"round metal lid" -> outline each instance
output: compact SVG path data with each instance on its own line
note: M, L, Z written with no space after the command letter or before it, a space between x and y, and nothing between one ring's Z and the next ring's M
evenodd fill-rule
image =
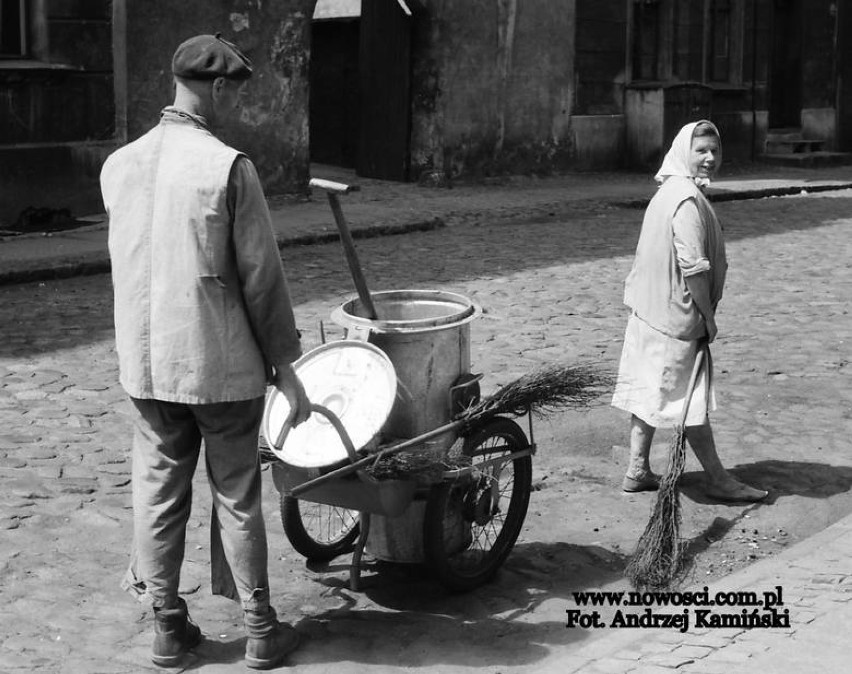
M390 360L380 349L366 342L355 340L342 340L328 343L309 352L294 363L295 370L303 384L310 402L326 407L339 418L350 437L356 450L367 444L381 429L389 416L396 394L396 373ZM270 388L267 394L261 429L273 453L286 464L303 468L319 468L333 466L349 459L347 451L335 428L324 415L314 412L307 421L289 430L281 446L275 446L282 432L289 423L290 406L285 396L275 388Z

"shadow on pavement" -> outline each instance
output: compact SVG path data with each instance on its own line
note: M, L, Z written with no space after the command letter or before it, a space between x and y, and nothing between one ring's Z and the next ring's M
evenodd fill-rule
M601 259L624 258L611 272L626 274L639 237L642 212L603 205L597 212L583 211L515 222L479 223L428 232L361 240L358 244L362 266L371 290L463 284L472 280ZM786 198L733 202L716 206L730 245L738 240L815 228L837 222L838 215L852 212L852 198ZM324 283L329 293L355 294L338 243L284 249L284 258L300 301L314 299ZM305 289L301 280L305 271L320 281ZM543 288L560 281L549 275L541 280ZM620 294L612 302L621 307ZM323 266L324 273L309 270Z
M558 543L521 542L515 548L492 582L468 593L453 593L443 588L423 566L370 562L362 572L362 594L380 609L365 607L349 589L347 557L319 569L317 581L342 602L342 607L315 615L301 623L299 628L322 642L322 648L307 647L298 662L334 662L344 650L347 660L367 664L412 667L431 665L460 666L531 666L551 653L552 647L588 638L590 631L565 629L564 611L573 605L572 593L620 580L627 558L602 547Z
M822 463L795 461L765 460L739 466L731 471L738 478L770 491L770 499L793 495L809 498L826 498L849 491L852 487L852 467L844 466L834 466Z
M743 482L769 491L769 497L764 501L754 506L770 505L776 502L779 497L795 495L810 498L826 498L850 491L852 487L852 468L845 466L834 466L826 464L808 462L773 460L765 460L747 464L742 464L730 469L732 475ZM682 493L698 504L716 505L722 502L705 495L703 484L704 477L703 472L698 471L683 474L681 489Z
M852 468L848 467L808 462L771 460L735 466L730 471L737 479L770 492L767 500L754 504L738 503L744 508L731 518L716 517L708 527L686 541L685 556L687 565L682 575L688 576L697 557L708 550L712 544L722 539L755 511L763 507L774 505L779 498L786 496L799 496L807 498L827 498L852 490ZM707 505L719 505L719 501L704 495L704 473L700 471L684 473L681 483L681 494L696 503Z
M205 635L204 639L200 645L193 650L193 654L185 659L179 671L197 671L213 663L218 664L244 664L246 638L243 637L226 641L217 641L215 636Z

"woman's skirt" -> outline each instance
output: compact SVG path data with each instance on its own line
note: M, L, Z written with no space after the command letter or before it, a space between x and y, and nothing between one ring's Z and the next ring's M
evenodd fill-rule
M683 341L670 337L654 329L632 313L628 321L612 406L629 412L653 427L671 426L680 424L689 381L693 369L698 348L698 340ZM690 402L686 425L692 426L706 424L708 412L716 409L715 391L713 386L712 361L705 359Z

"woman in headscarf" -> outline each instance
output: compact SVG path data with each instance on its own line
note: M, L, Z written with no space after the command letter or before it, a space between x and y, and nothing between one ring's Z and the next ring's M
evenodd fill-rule
M722 229L703 191L721 163L721 141L717 127L707 120L684 125L675 138L654 180L661 184L646 211L632 268L625 282L624 303L631 309L612 405L631 413L630 460L621 488L628 492L657 490L660 478L651 471L648 456L656 427L680 424L688 383L699 351L715 339L717 332L715 312L723 290L727 267ZM767 492L737 481L723 466L717 453L708 415L716 406L709 349L691 398L684 435L707 475L707 495L720 500L753 502L766 498Z

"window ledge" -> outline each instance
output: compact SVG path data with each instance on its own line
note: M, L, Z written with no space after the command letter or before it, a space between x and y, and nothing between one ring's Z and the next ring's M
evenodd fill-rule
M35 70L50 71L79 70L79 68L65 64L53 63L49 63L32 59L0 59L0 70L10 70L31 71Z
M689 88L689 87L698 88L712 88L708 85L700 82L688 80L635 80L625 85L629 89L643 90L664 89Z
M750 91L750 87L745 85L739 84L717 83L713 83L709 85L715 92L724 93L741 93Z

